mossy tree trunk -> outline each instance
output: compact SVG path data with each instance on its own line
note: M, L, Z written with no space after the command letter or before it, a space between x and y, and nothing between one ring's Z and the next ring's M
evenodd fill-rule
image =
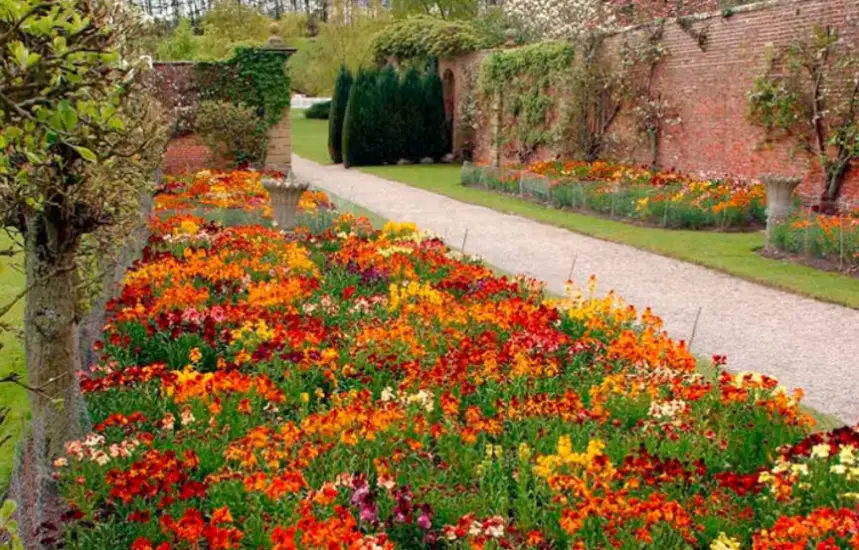
M37 477L27 484L36 490L32 503L35 509L30 511L39 523L55 520L56 506L55 489L50 470L51 461L64 453L64 444L68 439L81 437L85 431L85 412L76 373L80 365L78 356L77 287L79 283L74 254L76 238L70 238L70 228L58 221L62 215L52 215L55 208L49 206L44 213L31 216L25 222L25 271L28 290L25 299L24 330L28 383L35 391L29 392L31 411L31 447L36 468L30 469L30 475Z

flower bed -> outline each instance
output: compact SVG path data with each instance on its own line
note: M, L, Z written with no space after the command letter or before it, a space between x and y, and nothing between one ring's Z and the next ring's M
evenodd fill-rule
M859 267L859 210L849 211L839 215L827 215L801 210L796 212L773 230L772 243L777 249L811 258L817 258L827 261L832 267L848 271L856 271Z
M390 223L381 232L348 214L328 217L328 224L286 235L260 225L222 226L195 215L209 199L195 192L223 185L232 197L225 206L242 205L241 192L255 197L261 187L255 173L201 174L191 183L175 183L157 200L161 213L143 258L127 275L120 297L111 303L98 366L82 383L95 431L83 440L68 443L55 473L70 509L65 517L66 548L198 549L579 548L767 548L844 547L859 542L857 430L809 435L813 421L798 408L799 394L788 394L771 378L752 373L703 378L685 345L668 338L650 310L639 312L613 294L597 299L592 283L583 292L571 287L566 298L547 302L537 281L501 277L406 223ZM325 197L311 194L302 203L311 210L324 209ZM166 217L165 206L174 209L180 197L188 210Z
M765 187L758 183L747 183L725 179L719 180L704 180L669 172L657 172L633 166L600 162L589 163L552 161L505 168L492 168L470 165L463 166L462 184L518 195L530 200L558 207L598 213L616 219L669 228L734 230L757 229L765 225Z

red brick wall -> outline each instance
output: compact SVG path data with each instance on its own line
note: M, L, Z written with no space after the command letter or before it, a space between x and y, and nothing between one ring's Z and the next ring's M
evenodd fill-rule
M694 25L697 30L708 25L706 50L702 51L695 40L674 22L666 23L663 42L668 51L658 67L655 87L677 112L682 120L680 125L667 127L665 136L660 145L659 159L661 166L687 172L703 172L711 174L731 174L745 178L753 178L767 172L802 176L805 180L799 191L806 197L818 197L822 188L822 179L813 159L807 153L791 152L790 142L762 148L763 131L746 120L747 94L756 79L766 70L769 52L819 24L843 24L847 19L859 17L859 0L783 0L748 6L727 19L718 14L703 18ZM478 136L477 159L492 161L490 109L484 107ZM628 139L622 139L623 147L615 155L617 160L644 162L648 160L648 152ZM842 193L843 199L859 202L859 167L848 174ZM465 65L474 65L479 56L470 56L441 62L441 72L449 68L459 77ZM621 34L608 38L608 50L618 47L625 37ZM625 122L621 119L618 134L623 138ZM464 93L457 88L456 99L461 102ZM553 156L551 150L543 156Z
M212 152L193 132L194 115L198 104L198 96L194 76L194 62L158 62L154 64L155 74L155 87L158 98L169 113L172 127L172 136L162 161L162 169L165 174L174 175L202 170L208 168L215 168L221 164L219 159L214 158Z
M199 137L193 134L188 134L183 136L174 137L170 141L163 157L161 166L164 173L168 175L176 175L186 173L191 173L210 168L216 168L216 162L209 148L200 141Z

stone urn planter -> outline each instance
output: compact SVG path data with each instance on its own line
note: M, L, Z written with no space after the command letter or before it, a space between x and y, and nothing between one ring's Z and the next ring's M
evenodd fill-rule
M291 177L279 178L266 177L261 180L264 187L269 193L273 209L273 218L276 225L279 229L286 230L291 230L297 225L297 209L298 203L302 195L309 187L307 183L301 183L297 182Z
M792 206L793 198L793 192L802 180L798 177L769 174L760 175L760 180L765 184L767 195L767 215L766 246L769 250L772 245L772 237L775 226L787 217Z

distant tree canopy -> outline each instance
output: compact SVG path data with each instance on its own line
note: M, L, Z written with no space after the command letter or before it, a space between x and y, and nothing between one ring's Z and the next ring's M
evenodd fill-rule
M299 49L289 62L293 90L310 95L331 95L340 67L344 65L353 73L362 68L378 67L390 58L422 62L428 58L449 57L484 48L496 46L510 39L523 43L551 39L575 39L583 30L606 29L663 18L678 17L706 11L726 10L751 0L503 0L312 0L129 0L155 19L146 50L156 58L162 60L220 60L229 58L236 47L262 44L268 38L272 21L278 21L278 35L289 45Z

